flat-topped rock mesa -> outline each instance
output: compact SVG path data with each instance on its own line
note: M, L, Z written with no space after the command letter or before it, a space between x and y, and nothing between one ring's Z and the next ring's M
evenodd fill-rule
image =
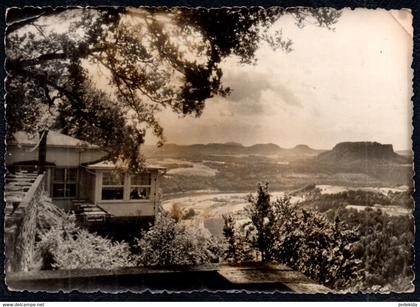
M409 162L407 158L395 153L391 144L381 144L377 142L343 142L337 144L332 150L319 154L316 158L318 162L327 163L338 163L342 162L347 163L358 163L362 162L377 163L395 163L400 164Z

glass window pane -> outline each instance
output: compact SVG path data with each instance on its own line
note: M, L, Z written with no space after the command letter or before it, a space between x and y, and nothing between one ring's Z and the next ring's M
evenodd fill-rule
M56 168L54 171L54 181L60 182L64 182L65 174L65 169L63 168Z
M122 200L123 198L123 187L103 187L102 190L102 200Z
M149 173L140 173L142 174L132 175L131 178L131 185L151 185L151 174Z
M130 199L134 200L137 199L150 199L150 194L151 188L145 187L136 187L130 189Z
M124 183L124 174L117 172L104 172L103 175L103 185L123 185Z
M68 169L67 172L67 182L76 182L77 178L77 169Z
M64 197L65 195L65 189L64 184L53 184L52 195L54 197Z
M66 197L76 197L76 184L67 184L66 189Z

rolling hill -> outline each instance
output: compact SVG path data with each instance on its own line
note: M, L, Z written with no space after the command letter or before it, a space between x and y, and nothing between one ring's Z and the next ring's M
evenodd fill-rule
M231 142L226 143L214 143L204 144L180 145L168 143L159 148L155 146L147 145L143 146L143 151L146 157L158 156L171 157L188 157L194 155L206 156L211 155L240 156L249 156L253 155L258 156L272 156L285 160L295 160L301 158L314 157L325 150L321 150L313 149L306 145L298 145L293 148L283 148L273 143L257 144L249 146L245 146L239 143Z

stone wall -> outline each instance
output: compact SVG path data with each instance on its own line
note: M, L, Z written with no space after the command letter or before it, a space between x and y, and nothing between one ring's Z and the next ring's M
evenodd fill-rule
M34 177L21 175L11 175L10 178L6 178L5 199L6 199L5 218L4 232L5 254L5 268L6 272L26 271L30 269L34 260L34 250L36 230L37 204L39 203L41 195L44 193L45 185L45 176L41 175ZM13 195L12 191L21 192L26 190L24 184L30 188L23 194L23 198L20 200ZM20 187L22 187L20 191L15 189Z
M288 267L280 264L260 263L248 263L239 265L219 264L211 264L195 266L136 267L124 268L119 268L111 270L103 269L82 269L9 273L6 277L6 283L9 290L18 291L26 290L33 291L43 291L54 292L61 291L68 293L75 290L83 292L117 292L126 291L141 292L146 290L155 291L180 291L225 290L271 291L305 293L327 293L333 291L314 282L301 273L294 271Z

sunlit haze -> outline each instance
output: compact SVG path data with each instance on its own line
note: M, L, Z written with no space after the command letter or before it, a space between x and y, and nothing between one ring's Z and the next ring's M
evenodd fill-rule
M411 64L412 60L412 14L408 11L394 11L359 9L344 11L333 31L309 24L300 30L291 17L285 15L274 25L275 29L282 29L284 35L293 41L293 51L289 53L280 50L274 51L265 44L257 52L257 65L241 65L232 57L223 63L225 85L234 90L227 98L215 97L209 100L201 117L180 117L169 110L163 111L159 116L168 143L186 144L235 141L248 145L258 143L275 143L283 147L292 147L298 144L305 144L317 148L330 148L341 141L375 141L393 144L395 150L411 148L412 84ZM148 133L147 144L157 141Z

